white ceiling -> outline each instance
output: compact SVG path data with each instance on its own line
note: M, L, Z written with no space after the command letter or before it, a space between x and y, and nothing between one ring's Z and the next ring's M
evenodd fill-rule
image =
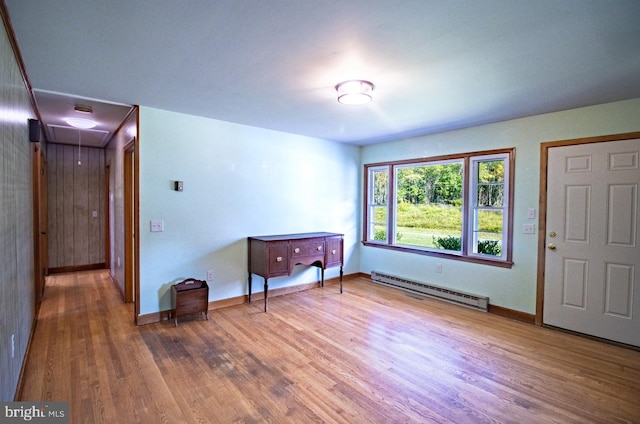
M104 148L132 109L131 105L124 105L106 102L77 96L73 96L35 89L34 93L43 123L43 128L46 133L48 142L63 144L70 144ZM66 122L66 118L80 118L94 120L97 124L95 128L81 130L71 126ZM76 106L83 106L92 109L92 114L81 113L75 110Z
M5 0L32 87L45 93L60 93L127 105L135 104L360 145L595 104L640 97L640 0L465 0L199 0ZM373 103L363 106L348 106L337 103L334 85L346 79L367 79L375 84Z

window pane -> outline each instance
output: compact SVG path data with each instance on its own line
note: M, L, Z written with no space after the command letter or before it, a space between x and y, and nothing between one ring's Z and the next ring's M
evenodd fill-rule
M381 241L387 241L387 206L373 206L371 209L371 213L372 221L369 228L371 228L372 232L369 237L370 240Z
M497 256L502 256L503 215L503 210L493 210L479 210L477 217L477 228L474 239L475 239L474 252L476 253Z
M369 231L368 240L387 242L388 190L389 172L387 167L383 169L378 169L372 170L370 174L369 201L370 206L369 211L369 221L368 225Z
M371 203L374 205L386 205L388 200L388 172L385 168L385 170L378 170L372 172L372 194Z
M478 172L477 179L478 183L477 190L477 205L480 207L490 206L491 207L502 207L504 200L504 160L494 160L492 161L486 161L478 162L477 171Z
M425 164L413 166L398 167L396 175L396 226L395 243L399 244L460 251L460 242L462 230L462 161L453 163Z

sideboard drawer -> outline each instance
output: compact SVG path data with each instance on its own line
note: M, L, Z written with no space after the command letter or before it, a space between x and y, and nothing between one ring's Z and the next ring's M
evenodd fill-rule
M326 253L325 266L328 268L334 266L343 265L343 237L330 237L326 238Z
M295 240L291 240L291 258L303 257L310 256L324 256L325 248L325 238L319 238L317 239Z
M275 242L269 244L268 249L268 264L269 274L287 273L289 265L288 257L289 253L289 246L287 242Z

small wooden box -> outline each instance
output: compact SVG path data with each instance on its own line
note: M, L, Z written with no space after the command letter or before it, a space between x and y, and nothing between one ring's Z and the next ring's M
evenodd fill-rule
M172 286L172 302L173 308L172 313L174 321L176 327L178 317L198 313L204 313L208 321L208 302L209 288L207 282L203 280L198 280L190 278Z

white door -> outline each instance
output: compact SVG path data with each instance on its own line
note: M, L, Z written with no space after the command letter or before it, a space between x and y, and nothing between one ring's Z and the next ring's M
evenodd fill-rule
M543 323L635 346L640 346L640 230L638 188L640 181L639 157L640 139L636 139L548 148L547 207Z

